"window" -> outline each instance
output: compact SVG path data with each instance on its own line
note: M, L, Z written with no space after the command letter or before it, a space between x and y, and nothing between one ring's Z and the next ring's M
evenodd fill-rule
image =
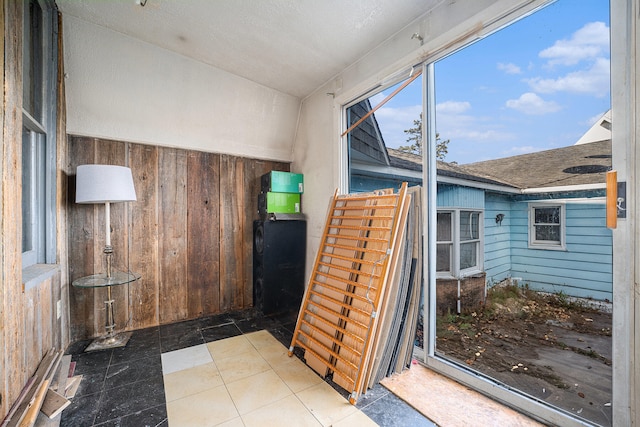
M481 212L468 210L443 210L437 212L436 272L440 276L460 277L482 271L482 251Z
M23 12L23 48L22 69L23 73L22 148L22 256L23 268L39 263L55 263L55 205L55 132L56 103L55 88L55 79L57 56L57 43L55 33L55 16L51 5L48 1L30 0L25 2Z
M560 204L556 205L543 204L537 205L532 203L529 207L529 245L533 248L559 250L565 250L565 220L564 205Z
M437 212L437 240L436 263L436 271L439 273L447 273L451 274L453 268L452 264L453 244L453 231L452 222L453 212Z
M478 255L481 249L479 246L480 245L479 222L480 213L471 211L460 211L460 269L461 271L477 268L479 264L478 259Z

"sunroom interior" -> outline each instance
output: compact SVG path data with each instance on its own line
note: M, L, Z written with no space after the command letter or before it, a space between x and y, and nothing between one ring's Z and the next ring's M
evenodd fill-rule
M87 164L121 165L131 168L138 200L112 206L110 216L114 266L139 273L141 279L112 289L118 332L168 328L175 323L219 316L235 324L243 319L236 314L253 309L253 229L260 176L272 170L304 174L303 210L306 220L306 276L308 280L323 233L327 204L333 193L350 191L345 108L418 72L429 74L429 64L548 4L546 0L343 2L219 2L155 0L80 2L69 0L1 0L3 49L2 180L0 311L0 420L6 417L51 347L62 352L77 342L101 336L105 326L104 292L71 286L75 280L104 269L105 207L74 204L77 166ZM631 0L611 0L611 73L613 166L619 182L626 182L627 212L613 231L613 425L640 425L638 402L640 331L636 235L637 180L638 96L640 89L637 78L640 5ZM546 424L583 425L581 420L542 411L537 404L526 404L518 410ZM508 390L468 383L498 402L510 402ZM427 213L429 197L424 196L425 252L435 241ZM425 157L423 164L425 191L435 184L432 161ZM424 256L424 280L435 280L435 268ZM260 335L246 337L253 345L262 339ZM450 401L451 407L458 411L460 402Z

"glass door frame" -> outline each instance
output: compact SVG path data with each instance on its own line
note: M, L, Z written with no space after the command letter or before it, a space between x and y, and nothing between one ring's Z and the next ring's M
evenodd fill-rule
M424 349L419 361L428 367L502 403L516 408L537 420L554 425L571 426L592 426L592 424L573 417L568 413L553 407L540 400L463 366L436 355L435 350L436 326L436 244L437 206L436 202L437 184L435 96L435 62L423 63L422 80L423 115L427 130L422 133L423 142L423 185L425 193L423 200L424 245L423 270L424 284L422 305L424 309L423 316Z

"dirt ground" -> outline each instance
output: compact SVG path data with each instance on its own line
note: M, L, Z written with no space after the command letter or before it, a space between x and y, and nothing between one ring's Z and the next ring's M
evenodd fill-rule
M587 303L573 301L561 294L543 294L515 286L500 286L489 291L484 309L465 315L447 315L438 317L436 351L439 355L456 360L470 369L481 372L523 392L528 395L560 408L596 424L606 426L611 425L611 314L597 309Z

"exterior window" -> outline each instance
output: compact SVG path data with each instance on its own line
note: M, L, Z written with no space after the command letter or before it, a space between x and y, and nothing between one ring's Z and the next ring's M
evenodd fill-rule
M437 212L437 237L436 272L440 276L458 277L482 271L482 246L481 211L460 210L444 211Z
M466 270L478 267L478 254L480 251L480 232L479 221L480 213L472 211L460 211L460 270Z
M565 222L564 205L539 205L531 204L529 207L529 222L530 226L529 233L529 245L533 248L561 250L565 248Z
M23 72L22 149L22 256L23 268L35 264L55 261L54 230L55 219L54 198L55 156L55 113L56 103L54 87L57 56L55 50L57 46L54 35L52 5L44 0L29 0L24 3L23 24L23 49L22 68Z
M450 273L452 270L453 236L452 219L453 213L451 212L437 212L437 242L436 271L439 273Z

